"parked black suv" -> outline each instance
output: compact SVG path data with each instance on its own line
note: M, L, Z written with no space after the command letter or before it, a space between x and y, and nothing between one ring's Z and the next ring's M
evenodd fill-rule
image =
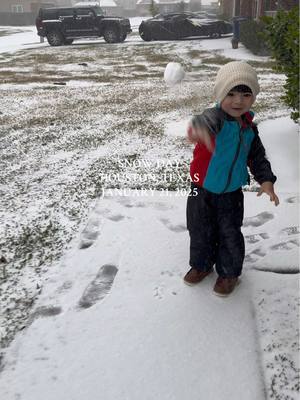
M78 6L66 8L40 8L36 22L37 32L39 36L46 37L51 46L70 45L76 38L104 37L104 40L109 43L123 42L131 31L130 23L129 19L118 17L114 17L104 16L103 12L100 6Z

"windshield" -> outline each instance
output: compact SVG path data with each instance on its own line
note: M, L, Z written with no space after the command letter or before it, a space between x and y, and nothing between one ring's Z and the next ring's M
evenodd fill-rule
M98 16L104 15L104 13L101 7L100 6L97 6L93 7L93 9Z

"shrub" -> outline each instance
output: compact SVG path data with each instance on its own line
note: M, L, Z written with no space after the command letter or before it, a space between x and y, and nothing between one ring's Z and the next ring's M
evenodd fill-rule
M276 70L285 74L287 78L286 82L284 86L285 92L282 98L286 104L292 109L291 118L296 122L299 118L299 34L299 21L298 17L299 13L299 5L288 12L281 11L277 13L276 18L270 18L264 17L263 20L266 26L264 36L271 50L272 55L278 63L275 67Z
M265 29L265 23L262 21L249 20L240 22L240 39L244 46L249 49L253 53L257 55L264 56L270 55L270 50L268 47L266 40L264 40L263 33Z

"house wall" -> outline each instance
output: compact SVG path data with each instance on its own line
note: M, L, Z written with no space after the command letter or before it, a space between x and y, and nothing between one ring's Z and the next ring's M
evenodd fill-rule
M232 18L235 14L236 16L240 15L246 17L257 18L266 14L266 11L274 11L281 9L288 10L297 5L298 5L298 0L220 0L220 9L221 13L228 18Z
M227 18L231 18L233 14L233 1L235 0L221 0L220 7L220 13L223 15Z
M23 25L34 25L36 16L39 8L42 4L46 4L49 6L56 5L56 0L44 0L43 2L38 0L0 0L0 25L22 26Z
M267 11L275 11L277 8L277 1L275 0L264 0L264 10Z
M282 9L288 10L298 5L299 3L299 1L297 0L279 0L278 3L278 7L280 8L284 8Z
M20 7L19 8L19 12L30 12L30 6L31 0L1 0L0 5L0 12L12 12L12 10L16 8L12 6L22 6Z
M25 13L30 12L34 12L42 6L47 6L51 5L58 6L67 6L71 5L71 0L0 0L0 12L16 12L20 13L23 12Z
M40 7L65 6L71 6L71 0L0 0L0 25L22 26L23 25L34 25L37 14Z
M247 0L241 0L240 5L240 15L244 17L252 17L252 12L253 12L252 8L252 4L251 1Z

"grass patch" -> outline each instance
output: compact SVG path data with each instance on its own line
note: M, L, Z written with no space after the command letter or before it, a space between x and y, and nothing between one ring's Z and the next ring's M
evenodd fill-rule
M194 49L190 49L187 53L188 56L192 59L200 59L209 58L210 54L211 53L207 53L209 52Z
M11 71L4 71L4 72L0 70L0 79L2 82L2 84L12 83L13 84L27 84L42 83L55 84L55 82L66 83L70 81L74 81L78 80L83 81L89 81L99 83L104 83L120 81L124 80L124 78L130 80L135 78L131 76L126 77L117 75L110 74L100 75L76 75L69 73L62 76L61 72L57 76L53 75L49 76L48 71L44 71L40 74L24 73L25 74L18 73Z
M205 63L210 64L212 63L213 64L223 65L230 62L235 61L235 60L230 58L219 55L215 55L217 56L207 58L205 61Z
M13 231L9 228L6 232L7 238L9 239L10 245L14 250L14 258L12 262L16 260L20 261L19 268L26 266L31 266L35 268L40 268L45 263L50 261L51 262L60 256L62 249L62 242L60 238L63 227L61 225L59 221L47 216L43 219L33 222L31 226L22 226L18 229ZM53 237L57 237L57 241L53 241ZM54 244L54 252L50 249Z
M6 30L8 29L3 29L5 30L0 30L0 37L8 36L14 34L18 33L25 32L25 31L19 29L15 29L11 30L12 29Z
M133 66L133 67L135 71L140 71L145 72L149 69L144 65L142 64L137 64Z
M41 87L42 90L46 90L55 91L59 90L59 87L52 85L54 86L47 86Z
M14 33L16 32L4 31L0 31L0 37L7 36L13 33Z
M83 55L79 52L75 52L70 49L69 53L69 46L67 50L62 52L55 50L51 51L51 53L36 53L28 55L23 60L25 63L32 62L36 64L53 64L55 67L59 61L63 61L63 64L76 64L82 62L94 62L95 58L90 55L84 54L84 60ZM61 50L62 49L66 50L62 46Z
M271 69L276 66L276 64L275 60L271 60L269 59L265 61L260 61L250 60L249 63L251 65L255 68L268 69L272 70L272 73L278 73L275 71ZM269 73L271 71L265 71L265 73Z
M84 59L81 54L75 54L77 53L69 54L64 52L60 53L59 52L53 53L52 52L46 53L37 52L32 54L21 54L21 57L16 57L4 63L6 67L27 66L38 67L44 65L51 66L52 64L55 70L60 63L67 64L78 64L82 62L93 62L96 60L94 57L86 55L85 54Z
M157 65L164 65L171 61L175 60L174 59L171 55L168 55L161 52L162 53L158 53L152 50L155 50L152 48L153 49L148 49L148 51L143 54L147 62Z

